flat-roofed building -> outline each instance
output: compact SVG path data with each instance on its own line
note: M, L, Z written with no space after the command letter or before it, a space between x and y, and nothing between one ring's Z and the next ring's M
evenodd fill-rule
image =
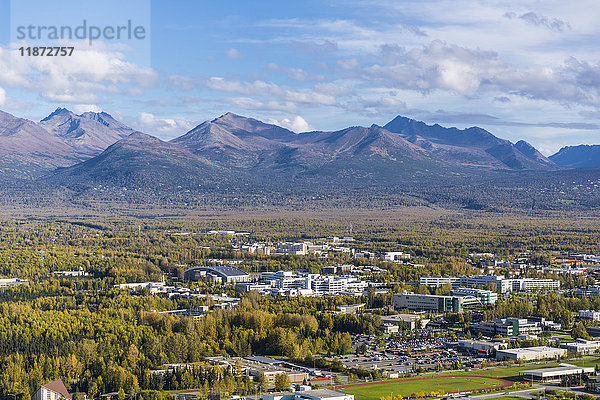
M288 392L266 393L262 395L262 400L354 400L354 395L349 394L329 389L316 389L314 390L292 392Z
M561 364L557 367L536 369L520 371L518 376L526 377L527 380L531 381L533 380L541 382L556 381L561 380L564 376L583 375L592 376L595 372L595 367L582 367L571 364Z
M498 294L489 290L472 288L459 288L452 291L452 295L456 296L469 297L474 297L482 304L495 304L498 298Z
M24 285L28 285L29 281L25 279L15 278L3 278L5 279L0 279L0 288L5 287L12 287Z
M504 319L497 319L490 321L485 321L472 325L472 330L479 332L486 336L491 337L498 335L509 337L517 336L524 333L537 335L542 333L543 328L542 323L536 319L514 318L506 318Z
M392 324L404 327L410 330L413 330L419 328L425 328L430 321L429 319L424 319L421 315L417 314L394 314L396 315L381 316L382 323Z
M395 294L393 298L393 305L395 309L400 310L405 309L417 311L452 312L462 312L463 308L464 298L456 296L445 296L408 293L404 293L402 294Z
M474 352L488 356L495 354L495 352L505 346L505 344L501 342L493 342L478 340L472 340L464 339L458 341L458 348L469 351Z
M537 347L533 347L512 349L498 350L496 353L496 359L500 361L511 360L518 361L516 360L527 361L549 359L563 357L567 355L567 350L565 349L543 346L539 346Z
M189 280L197 280L198 278L203 276L208 277L213 277L217 280L219 280L224 283L228 283L247 282L251 280L250 275L244 271L231 266L222 265L220 266L200 266L187 269L184 273L184 279Z
M578 311L579 317L580 319L584 319L588 320L599 321L600 319L600 311L592 310L580 310Z
M578 338L575 342L565 343L561 343L560 347L565 349L569 352L576 353L583 355L588 355L596 353L596 351L600 349L600 341L594 341Z

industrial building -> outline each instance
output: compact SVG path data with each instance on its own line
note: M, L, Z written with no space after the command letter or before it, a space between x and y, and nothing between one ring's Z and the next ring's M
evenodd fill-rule
M184 272L184 280L197 280L202 276L217 282L228 283L247 282L251 280L250 275L240 269L230 266L223 265L219 266L201 266L188 269Z
M349 394L329 389L314 389L316 390L311 390L291 392L268 393L262 394L262 400L354 400L354 395Z
M451 312L462 312L463 308L464 298L457 296L448 296L432 295L408 293L401 294L395 294L393 298L393 305L394 309L399 310L406 309L416 311Z
M516 361L527 361L549 359L564 357L567 355L567 350L563 349L544 346L540 346L536 347L497 350L496 355L496 359L499 361L511 360Z
M592 376L595 371L595 367L581 367L571 364L561 364L557 367L549 368L543 368L530 370L520 371L518 376L526 377L527 380L532 381L544 382L561 380L564 376L583 375Z

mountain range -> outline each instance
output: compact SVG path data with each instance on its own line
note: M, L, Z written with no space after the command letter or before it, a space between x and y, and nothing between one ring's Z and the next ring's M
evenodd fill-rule
M383 126L373 125L369 127L355 126L336 131L318 131L297 133L281 127L230 113L202 123L186 133L168 142L132 129L105 113L86 112L78 115L64 108L59 108L38 123L0 112L0 170L3 181L24 179L50 187L66 187L79 193L97 187L134 188L138 190L167 191L184 189L192 192L234 190L250 193L266 190L318 190L399 187L425 188L511 180L541 175L550 183L555 176L568 177L573 167L599 167L598 146L565 147L548 159L526 141L511 142L500 138L479 127L463 129L441 127L399 116Z

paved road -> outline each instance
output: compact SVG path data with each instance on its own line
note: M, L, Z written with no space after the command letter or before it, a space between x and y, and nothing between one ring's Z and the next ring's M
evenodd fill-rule
M530 393L542 390L544 388L536 385L529 389L520 390L516 390L503 393L492 393L481 395L471 396L470 398L473 400L480 400L484 399L505 396L503 395L510 396L516 396L531 399L536 397L530 394Z

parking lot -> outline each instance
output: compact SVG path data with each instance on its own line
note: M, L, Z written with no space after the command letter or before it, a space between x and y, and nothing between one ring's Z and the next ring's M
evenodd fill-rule
M337 357L344 367L352 369L363 369L369 371L376 369L391 375L400 374L420 370L425 371L440 368L449 369L458 362L463 366L473 366L487 359L467 354L461 354L454 349L449 338L445 336L431 337L421 337L417 334L413 336L409 334L406 339L385 338L362 335L353 335L353 348L367 349L365 353Z

